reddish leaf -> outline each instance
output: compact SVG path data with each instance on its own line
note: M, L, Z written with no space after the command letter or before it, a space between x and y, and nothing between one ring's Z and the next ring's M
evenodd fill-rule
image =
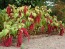
M27 21L23 19L22 22L23 23L25 23Z

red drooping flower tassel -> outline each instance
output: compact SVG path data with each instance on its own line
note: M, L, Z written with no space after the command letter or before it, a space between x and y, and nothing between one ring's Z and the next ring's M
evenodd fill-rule
M29 28L32 32L33 31L35 26L34 23L30 25Z
M22 35L23 31L21 30L18 31L17 43L17 47L20 47L22 43Z
M44 32L44 26L42 26L41 29L42 32Z
M55 27L53 28L57 30L57 26L53 26Z
M26 28L21 28L21 31L22 29L24 34L27 38L28 36L28 42L29 40L29 36L28 32Z
M54 29L54 26L51 26L52 31L54 31L55 27Z
M28 7L26 6L24 6L24 12L25 16L27 11L28 11Z
M13 12L11 7L9 5L6 10L7 10L7 13L10 18L13 18L11 13Z
M11 7L9 5L7 8L7 14L9 15L11 12Z
M41 14L38 14L36 18L35 19L35 23L40 23L41 18Z
M60 31L60 35L63 36L64 32L64 28L63 27Z
M1 38L2 42L1 41L0 46L4 46L4 43L6 39L6 37L3 37Z
M53 32L55 28L57 31L57 26L52 26L52 30Z
M7 10L8 17L9 15L10 17L11 19L12 17L11 13L12 11L10 6L9 5L6 10Z
M18 47L20 47L22 43L22 34L23 32L25 36L28 37L28 42L29 40L29 35L27 29L23 28L21 28L18 32L17 44Z
M8 36L7 39L3 40L3 45L7 47L11 46L12 45L12 41L13 37L11 34L9 38Z
M48 34L51 34L52 30L52 27L49 23L48 25Z
M60 23L60 27L63 28L63 25L61 24Z
M34 17L32 14L32 12L29 17L31 18L35 18Z

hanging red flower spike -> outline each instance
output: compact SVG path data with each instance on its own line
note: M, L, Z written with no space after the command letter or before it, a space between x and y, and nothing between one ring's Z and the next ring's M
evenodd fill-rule
M55 27L53 28L57 30L57 26L53 26Z
M64 27L61 23L60 26L61 29L60 30L60 35L63 36L65 28Z
M60 23L60 27L63 28L63 25L61 24Z
M30 25L29 28L32 32L33 31L35 26L34 23Z
M23 31L21 30L18 31L17 42L17 47L20 47L22 43L22 35Z
M7 47L11 46L12 45L12 41L13 37L11 34L10 37L6 38L8 39L3 40L3 45Z
M32 12L29 17L32 18L34 18L32 14Z
M35 19L35 23L40 23L41 18L41 14L38 14L36 18Z
M64 32L64 28L63 27L60 31L60 35L63 36Z
M52 27L49 23L48 25L48 34L51 34L52 28Z
M50 18L50 23L52 23L53 22Z
M22 29L24 34L27 38L28 36L28 42L29 40L29 36L28 32L26 28L21 28L21 31Z
M28 7L26 6L24 6L24 12L25 16L27 11L28 11Z
M54 26L51 26L52 31L54 31L55 27L54 29Z
M1 37L2 43L0 43L1 46L4 46L4 43L6 39L6 37L2 37L2 39Z
M9 6L6 8L8 16L10 16L11 11L11 7Z
M44 32L44 26L42 26L41 29L42 32Z

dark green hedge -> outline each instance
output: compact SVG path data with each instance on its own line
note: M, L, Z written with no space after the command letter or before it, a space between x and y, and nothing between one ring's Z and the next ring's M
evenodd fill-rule
M0 7L1 9L5 8L8 4L15 4L16 6L27 5L31 5L33 7L37 6L36 5L40 6L43 5L43 4L45 0L0 0Z

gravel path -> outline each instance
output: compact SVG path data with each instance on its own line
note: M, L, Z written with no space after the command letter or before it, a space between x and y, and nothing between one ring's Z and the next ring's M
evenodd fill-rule
M26 41L25 41L24 45L25 43L25 49L65 49L65 34L64 36L54 35L50 36L46 35L38 35L40 36L36 36L32 37L32 35L29 43ZM0 49L19 49L21 48L13 47L0 47Z
M65 49L65 35L63 36L56 35L48 36L43 36L45 35L42 36L38 38L31 39L27 47L29 48L27 49Z

